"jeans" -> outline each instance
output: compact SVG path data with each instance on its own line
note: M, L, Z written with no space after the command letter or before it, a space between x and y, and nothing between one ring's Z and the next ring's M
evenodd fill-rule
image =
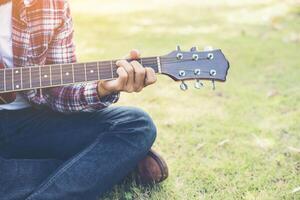
M0 200L7 200L92 200L96 199L121 180L136 167L137 163L146 156L156 137L156 129L149 115L139 109L130 107L109 107L93 113L83 113L65 114L54 112L48 109L39 109L29 108L13 111L0 110Z

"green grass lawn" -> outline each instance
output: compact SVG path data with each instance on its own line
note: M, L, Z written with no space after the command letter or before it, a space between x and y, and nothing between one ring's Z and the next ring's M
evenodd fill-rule
M179 91L179 84L164 76L159 76L157 84L145 89L141 94L122 94L118 105L138 106L150 113L158 127L158 137L154 147L163 154L169 164L170 178L160 185L152 188L144 188L128 181L115 187L104 199L172 199L180 200L219 199L300 199L300 191L294 190L300 187L300 13L299 1L287 0L240 0L184 1L180 0L164 1L146 0L140 1L134 0L130 1L112 0L108 1L86 0L83 6L80 0L71 0L71 5L74 17L77 52L80 61L87 61L123 57L132 48L139 48L144 56L163 55L173 50L177 44L181 44L184 50L196 45L201 48L208 45L222 49L230 61L231 66L226 83L217 84L217 91L212 91L210 82L205 82L205 88L199 90L193 89L193 82L189 83L190 89L185 92Z

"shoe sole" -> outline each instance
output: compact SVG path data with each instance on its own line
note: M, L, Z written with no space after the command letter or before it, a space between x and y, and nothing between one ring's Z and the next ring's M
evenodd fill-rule
M162 175L160 180L159 180L154 183L159 183L163 181L168 177L169 173L168 167L166 163L162 157L158 154L152 150L150 150L148 154L157 162L159 166L162 173L161 175Z

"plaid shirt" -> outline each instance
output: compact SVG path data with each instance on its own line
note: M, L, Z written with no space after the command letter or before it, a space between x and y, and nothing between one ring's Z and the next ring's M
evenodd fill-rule
M75 50L73 40L73 31L72 20L70 13L69 5L66 0L13 0L12 31L13 55L14 67L22 67L35 65L73 63L76 62ZM97 82L92 83L78 84L68 86L64 86L40 90L34 90L23 92L24 95L33 106L47 106L51 108L55 111L67 113L72 112L78 112L82 111L89 112L104 108L118 100L119 94L113 94L99 99L97 88Z

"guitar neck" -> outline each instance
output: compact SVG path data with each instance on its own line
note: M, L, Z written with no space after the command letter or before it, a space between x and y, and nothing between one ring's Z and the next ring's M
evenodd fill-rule
M104 61L81 63L48 65L17 68L12 68L0 69L0 93L13 92L41 88L45 88L79 83L96 81L99 80L108 80L117 78L118 76L116 72L118 67L115 64L117 60L110 60L108 61ZM161 73L160 66L160 57L147 57L136 60L144 66L151 67L157 73Z

